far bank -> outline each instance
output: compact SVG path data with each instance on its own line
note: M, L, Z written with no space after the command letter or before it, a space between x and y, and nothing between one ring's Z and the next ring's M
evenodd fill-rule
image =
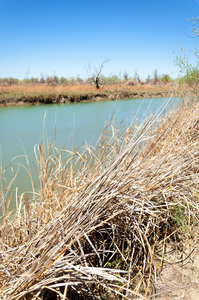
M157 98L173 96L183 96L187 90L186 88L182 87L177 88L172 85L146 85L124 86L119 85L109 86L102 86L98 91L95 87L88 85L62 86L54 86L42 85L36 84L38 85L23 85L1 86L0 89L0 107L11 106L20 106L35 105L46 104L67 103L88 102L92 101L111 100L131 99L150 98Z

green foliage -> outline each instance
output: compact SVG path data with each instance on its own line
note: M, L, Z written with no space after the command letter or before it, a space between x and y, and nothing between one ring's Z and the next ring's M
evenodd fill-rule
M118 265L120 264L121 260L122 259L116 258L115 260L110 262L110 261L107 262L107 266L110 268L114 268Z
M11 85L19 83L19 79L11 77L7 78L0 78L0 85Z
M162 82L166 84L167 83L171 82L172 80L172 78L167 74L166 74L162 75L162 77L160 79Z
M184 82L188 84L189 86L193 86L198 82L199 76L199 72L197 68L195 67L191 68L193 69L188 69L186 70L186 74L181 80L182 83L184 83Z
M190 217L189 212L189 210L193 207L187 207L187 204L185 203L179 203L175 205L174 205L169 208L169 211L172 217L173 221L173 225L177 225L176 226L180 231L183 234L185 234L189 232L189 225L194 225L195 223L195 221L192 215Z
M169 208L169 210L177 225L177 226L181 226L185 224L187 221L187 217L185 213L185 207L179 204L175 205L174 205Z
M68 85L69 84L69 80L66 78L62 76L60 79L60 83L65 84L63 85Z
M199 53L197 48L193 51L187 51L187 49L181 48L180 47L179 54L176 58L175 62L177 66L182 70L180 71L182 76L179 78L179 82L182 83L187 83L188 85L193 87L197 82L198 84L199 74ZM191 30L194 35L195 38L199 37L199 30L196 25L196 23L199 19L199 17L194 17L190 19L187 19L192 21L192 25ZM195 61L194 66L190 61L191 55L192 55Z
M115 74L116 75L112 75L108 77L102 76L100 76L100 78L104 84L110 85L114 84L118 84L121 83L121 79Z
M30 78L26 78L20 81L20 82L28 84L31 83L35 84L39 83L39 79L37 78L31 77L33 78L28 79Z
M187 50L182 48L179 51L180 55L176 57L176 64L181 70L182 75L180 79L179 80L180 83L186 83L190 86L194 86L197 82L199 78L199 61L196 62L196 66L193 66L190 62L189 58L188 57ZM196 59L198 59L199 58L199 54L197 48L193 53Z
M191 17L193 18L189 18L188 21L192 21L192 27L191 27L193 34L194 32L194 37L198 37L199 35L199 30L197 26L196 27L196 22L198 22L199 21L199 17Z

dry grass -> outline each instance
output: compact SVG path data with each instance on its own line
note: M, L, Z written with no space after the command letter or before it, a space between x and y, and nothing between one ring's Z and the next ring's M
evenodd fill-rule
M173 86L172 85L160 86L146 85L142 85L138 84L134 86L120 85L115 85L109 86L107 85L103 87L101 87L99 91L94 87L95 86L83 84L85 85L64 86L60 85L54 86L34 84L32 84L27 85L18 85L4 86L0 86L0 95L7 95L11 94L18 95L31 95L36 94L34 95L53 94L76 93L95 93L100 91L102 92L108 90L112 90L116 91L129 89L127 90L134 92L146 91L157 92L168 91L168 92L172 90Z
M16 195L16 212L14 216L5 211L0 230L0 299L130 299L137 298L144 299L152 293L152 285L156 282L156 278L162 267L168 243L172 242L179 247L194 234L194 227L198 221L199 145L198 141L199 117L199 105L195 100L186 99L184 104L175 111L163 117L160 123L157 115L147 119L139 128L134 123L122 134L111 125L106 125L99 142L95 149L85 144L81 149L60 152L47 142L34 147L38 165L40 189L33 191L33 200L29 202L26 195ZM1 191L2 202L7 201L5 192ZM159 125L154 132L154 126L157 121Z

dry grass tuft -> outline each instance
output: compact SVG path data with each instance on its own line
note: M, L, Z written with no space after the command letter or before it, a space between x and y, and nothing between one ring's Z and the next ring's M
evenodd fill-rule
M198 191L199 145L198 141L199 115L199 105L196 101L185 99L184 104L177 109L163 117L160 123L157 115L149 118L138 128L134 123L121 134L111 126L106 125L96 149L86 144L80 149L59 152L53 145L44 144L34 147L38 165L40 189L33 191L33 200L29 202L26 195L16 198L16 212L14 216L5 212L1 226L0 251L0 299L129 299L138 298L143 299L152 292L151 287L162 267L168 242L172 242L179 247L192 236L194 227L198 221ZM154 129L157 121L159 125Z

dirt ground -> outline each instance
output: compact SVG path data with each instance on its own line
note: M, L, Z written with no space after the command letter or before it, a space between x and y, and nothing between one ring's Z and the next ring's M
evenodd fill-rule
M198 242L186 247L182 253L178 252L171 253L166 257L166 261L161 272L156 281L155 288L155 295L145 299L168 300L199 300L199 242Z

